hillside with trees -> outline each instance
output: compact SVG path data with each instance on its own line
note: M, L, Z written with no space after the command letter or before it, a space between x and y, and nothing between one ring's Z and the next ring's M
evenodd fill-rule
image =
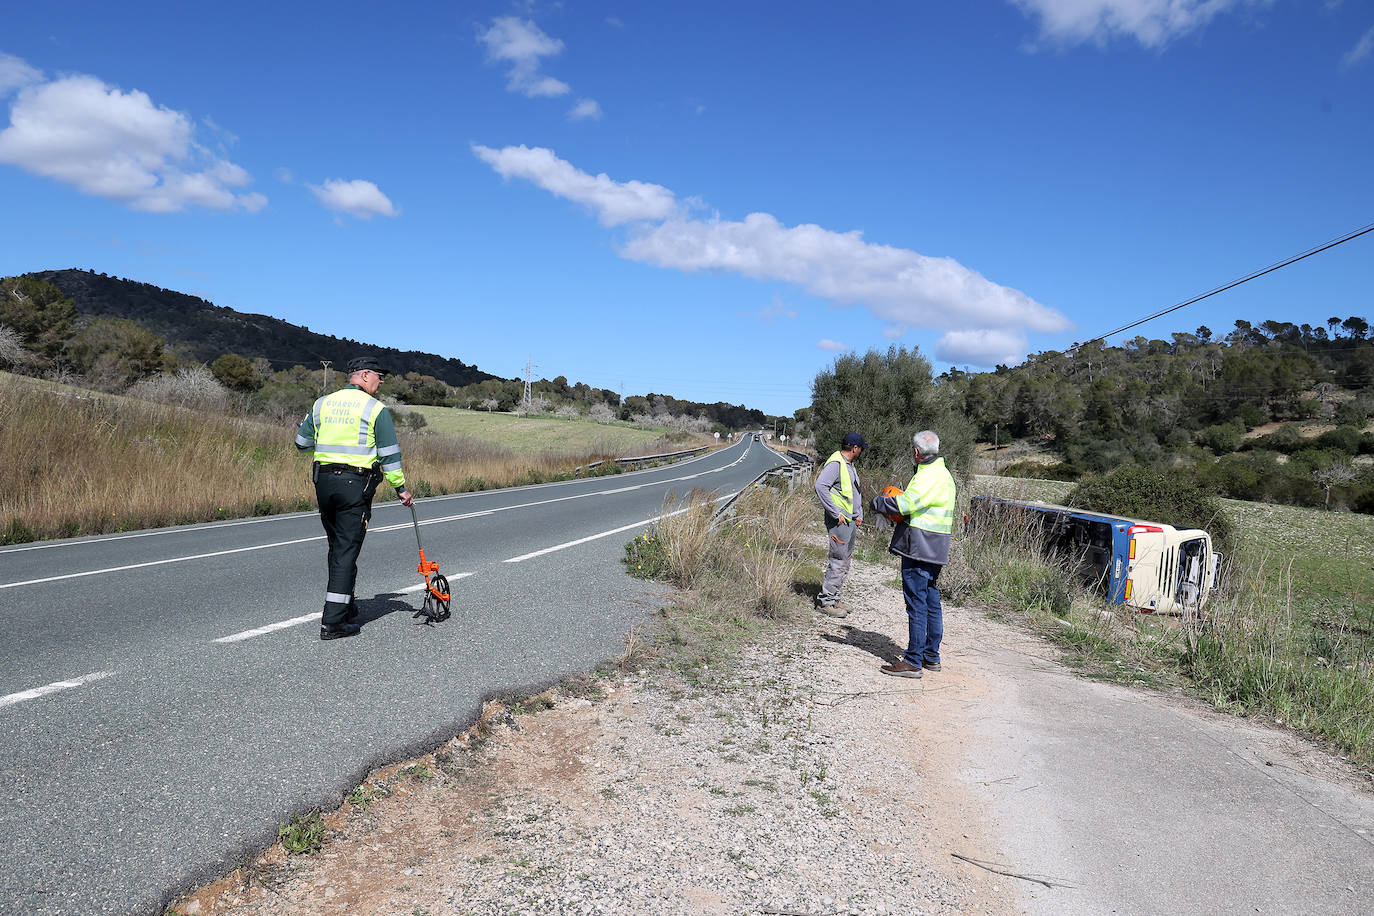
M496 377L460 360L417 351L403 351L319 333L270 316L246 313L213 304L202 298L135 281L82 270L70 269L37 272L27 276L54 285L74 306L76 314L85 318L129 321L160 338L186 361L209 363L224 353L234 353L249 359L266 359L272 366L287 367L297 364L316 368L323 359L340 368L360 353L372 354L398 374L413 373L431 376L451 385L462 386Z
M663 426L686 432L706 432L769 426L773 419L760 411L723 402L708 404L653 393L622 398L620 393L558 378L531 381L531 398L526 402L523 380L495 377L461 361L414 351L400 351L322 334L274 318L218 307L200 298L142 283L79 270L44 272L0 279L0 367L84 385L97 390L241 409L284 422L300 418L324 389L342 384L342 370L355 355L372 353L390 370L380 395L398 405L432 405ZM321 360L332 361L332 373L321 366ZM424 422L419 414L410 415L414 423Z
M939 377L955 408L972 422L982 442L1016 443L1003 469L1015 474L1073 479L1131 464L1185 474L1227 497L1314 506L1339 505L1374 513L1374 487L1368 455L1374 454L1374 433L1368 430L1374 410L1374 340L1364 317L1330 318L1322 325L1237 320L1232 331L1220 336L1204 326L1191 333L1173 333L1169 341L1139 337L1110 348L1098 339L1070 349L1033 354L1021 365L983 374L952 370ZM1052 464L1013 460L1016 452L1045 452L1057 459Z

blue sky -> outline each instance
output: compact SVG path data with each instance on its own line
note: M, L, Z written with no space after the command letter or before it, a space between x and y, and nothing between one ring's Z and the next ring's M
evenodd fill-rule
M379 344L439 352L511 378L532 358L540 376L788 413L809 403L810 380L841 351L917 345L937 366L987 367L1093 336L1374 221L1374 5L1362 0L975 0L958 3L359 3L103 3L49 0L0 13L0 275L60 267L90 268L200 295L216 303ZM1328 316L1373 315L1374 234L1140 328L1147 337L1266 318L1321 324Z

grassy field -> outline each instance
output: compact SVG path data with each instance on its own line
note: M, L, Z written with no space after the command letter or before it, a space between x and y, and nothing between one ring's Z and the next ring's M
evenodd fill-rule
M666 427L647 428L618 423L604 424L590 421L547 417L523 417L512 414L430 406L414 406L405 409L425 416L429 430L446 436L470 438L495 444L520 454L584 454L601 453L625 456L656 442L670 432Z
M1374 766L1374 516L1231 500L1221 500L1237 531L1237 545L1221 587L1209 603L1204 620L1192 622L1136 614L1066 586L1071 577L1064 566L1042 561L1013 532L1010 541L962 538L959 562L951 562L950 586L968 599L984 603L1038 628L1070 650L1071 658L1092 674L1154 686L1175 685L1195 690L1218 707L1244 715L1258 714L1327 740L1365 766ZM1071 483L979 476L970 487L975 493L1062 502Z
M0 373L6 392L0 408L0 544L304 510L314 507L309 457L294 449L295 424L278 424L230 410L192 409ZM563 436L549 448L538 447L547 439L511 424L491 426L483 437L453 435L427 427L419 431L398 426L407 485L418 497L571 478L576 466L633 451L598 438L605 431L636 436L648 452L705 444L699 437L662 437L663 430L636 430L575 421L524 421L504 416L505 421L551 424ZM378 499L392 498L391 488L383 484Z

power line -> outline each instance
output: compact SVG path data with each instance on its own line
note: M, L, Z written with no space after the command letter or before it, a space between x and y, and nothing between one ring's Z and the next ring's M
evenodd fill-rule
M1312 248L1197 296L1095 337L1069 348L1065 352L1073 352L1093 340L1102 340L1138 326L1147 322L1265 275L1374 231L1374 222L1364 227Z

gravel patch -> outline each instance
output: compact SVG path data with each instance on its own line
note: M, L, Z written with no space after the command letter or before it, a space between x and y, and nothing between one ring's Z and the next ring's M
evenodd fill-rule
M645 670L573 695L552 692L553 707L536 713L490 703L478 727L424 758L375 772L340 810L325 816L327 840L319 854L288 857L277 846L252 865L177 902L175 912L203 914L411 914L771 914L1008 913L1017 911L1009 882L951 859L954 851L979 856L990 848L977 804L966 793L960 739L938 704L968 689L943 692L958 683L957 664L917 681L881 676L877 666L897 656L906 625L892 569L856 563L847 596L855 610L844 620L808 616L785 625L768 643L748 647L727 665L684 671Z

